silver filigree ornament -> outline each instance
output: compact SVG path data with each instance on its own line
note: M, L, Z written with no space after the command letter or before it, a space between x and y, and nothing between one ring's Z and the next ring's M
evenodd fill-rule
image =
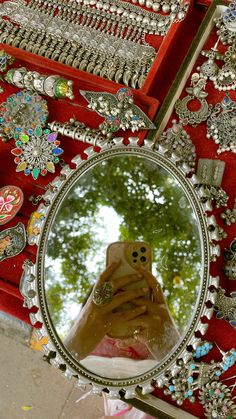
M216 318L219 319L225 319L231 326L235 328L236 326L236 292L232 292L230 293L230 297L226 296L225 295L225 290L221 288L218 289L216 301L214 305L214 309L216 312Z
M234 414L236 407L232 401L230 388L218 381L222 374L230 369L236 363L236 353L235 349L224 352L219 349L222 355L222 359L219 363L213 360L209 363L201 362L198 360L209 353L213 347L213 345L206 341L202 341L197 347L189 356L188 362L186 363L180 358L178 362L178 366L175 371L174 376L166 374L166 383L167 389L163 392L167 395L170 395L172 399L176 401L178 405L182 404L184 400L188 400L193 403L194 403L196 399L194 392L198 390L200 395L199 399L205 410L206 417L211 418L227 418L226 413L230 414ZM226 407L222 410L223 405ZM233 418L236 416L228 416ZM220 409L221 407L223 414Z
M203 405L205 409L205 414L206 418L213 419L234 419L236 416L236 406L232 399L231 392L230 388L220 382L214 381L201 387L199 394L199 400Z
M195 127L196 126L207 119L211 113L212 105L208 105L208 104L205 98L209 95L204 90L206 83L205 79L200 77L199 73L193 73L191 79L191 86L193 87L186 88L187 93L190 93L182 99L178 99L175 104L175 110L181 121L184 125L189 124ZM189 109L189 103L195 101L200 102L200 108L194 111Z
M20 222L15 226L11 228L9 228L0 232L0 262L8 258L18 255L25 248L26 244L26 234L24 225Z
M220 17L215 20L216 24L216 26L218 29L217 33L220 39L223 44L232 44L236 42L236 1L234 0L229 5L225 11Z
M41 96L34 92L28 91L21 91L8 97L7 100L0 105L0 134L4 142L14 138L16 141L21 133L29 135L32 135L34 129L38 126L43 127L46 123L48 115L48 108L47 103Z
M219 53L218 48L219 39L214 46L209 50L205 50L201 51L201 55L208 58L208 60L204 62L201 66L196 69L200 72L200 77L207 79L213 80L217 75L219 71L219 68L215 61L216 60L222 60L224 56L223 54Z
M216 76L212 78L214 85L214 87L220 91L226 91L235 90L236 88L236 43L233 43L224 54L223 58L225 62L225 65L221 68Z
M127 88L121 88L115 95L105 92L79 91L89 103L88 107L96 112L105 118L105 120L99 127L103 135L112 134L120 129L125 130L129 129L133 132L143 129L155 129L156 127L152 122L140 108L134 104L134 99L132 91Z
M55 171L55 164L60 162L59 156L63 153L63 150L59 147L60 143L57 139L58 134L47 129L44 130L40 127L36 127L31 135L23 134L19 134L19 139L15 142L16 148L12 149L11 152L15 157L14 161L17 165L16 172L21 172L22 170L27 177L30 173L35 181L40 175L45 176L47 172L54 173Z
M236 239L234 239L230 245L230 247L225 249L224 252L224 256L225 264L223 269L226 276L231 280L236 280Z
M178 159L177 164L184 164L188 165L191 171L193 171L195 166L196 155L195 151L195 147L190 137L184 129L181 123L177 123L177 121L173 119L172 123L172 127L163 132L161 136L155 144L155 148L157 149L161 146L166 148L165 155L169 157L174 153Z
M235 200L235 204L233 209L228 208L223 212L220 215L220 216L225 224L228 226L229 226L234 223L236 223L236 202Z
M207 122L207 138L212 138L219 147L217 151L218 154L228 151L233 151L231 152L236 153L236 103L229 96L225 96L221 103L218 103L214 108Z

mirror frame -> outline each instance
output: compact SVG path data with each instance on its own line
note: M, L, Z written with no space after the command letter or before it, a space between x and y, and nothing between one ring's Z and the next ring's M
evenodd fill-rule
M133 398L137 395L136 390L137 386L142 387L143 394L153 391L152 381L159 387L163 387L165 380L164 376L169 371L173 376L178 369L177 359L181 358L186 364L191 357L190 347L196 349L201 342L200 336L204 335L208 327L206 319L210 320L212 316L217 293L215 291L219 285L219 278L210 276L210 263L220 255L219 246L214 243L219 240L215 217L206 213L212 210L210 201L201 203L199 190L193 186L199 183L196 174L190 175L190 169L186 164L182 164L173 152L171 158L165 157L166 147L156 145L151 141L146 139L142 146L138 146L138 138L130 137L126 146L123 142L123 138L115 138L111 141L96 143L99 148L89 147L83 153L84 159L79 155L72 159L75 169L66 164L61 170L61 174L50 183L50 187L43 196L44 203L40 204L38 208L31 216L28 227L28 244L37 246L37 259L35 264L27 259L23 265L23 274L21 280L20 289L24 299L24 305L28 308L37 307L37 313L30 313L31 324L41 323L42 327L36 330L38 339L43 341L48 340L48 344L42 344L43 351L50 359L50 363L61 369L67 378L77 377L77 386L82 387L92 383L91 393L100 395L105 388L108 392L108 397L119 398L121 389L125 392L125 399ZM86 172L95 165L110 157L117 156L121 157L126 155L136 155L149 159L169 172L181 185L196 215L199 230L201 245L202 274L198 299L189 327L184 333L182 338L165 358L154 368L140 375L125 379L113 379L101 377L89 371L77 362L62 344L53 326L47 307L44 285L44 261L47 238L58 208L71 186Z

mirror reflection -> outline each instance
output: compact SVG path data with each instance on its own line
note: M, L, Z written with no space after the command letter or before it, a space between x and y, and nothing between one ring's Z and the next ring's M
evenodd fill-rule
M193 210L179 182L163 168L148 159L138 156L127 155L121 157L112 157L95 166L81 176L67 194L59 208L49 235L45 260L45 288L48 310L57 333L67 348L79 362L94 373L109 378L123 378L138 375L152 368L159 362L178 344L192 317L197 299L201 273L201 259L200 240L197 221Z

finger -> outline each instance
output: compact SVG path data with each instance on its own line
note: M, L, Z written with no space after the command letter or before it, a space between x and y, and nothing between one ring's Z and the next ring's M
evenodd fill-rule
M131 320L139 316L145 312L146 311L146 307L144 304L143 306L134 308L134 309L129 310L122 312L116 313L116 314L112 316L114 316L118 318L122 318L122 321L126 321Z
M111 311L116 308L125 303L135 299L136 298L143 296L148 292L148 288L138 288L140 289L135 289L121 292L114 296L113 295L112 301L105 306L106 308L106 312Z
M166 304L163 304L144 299L145 298L140 298L133 300L132 303L137 306L141 306L146 305L147 309L148 312L156 316L165 318L168 312L168 309Z
M131 283L137 282L141 280L143 278L141 274L139 273L135 273L137 274L132 274L121 277L116 279L110 280L111 285L112 284L114 291L115 292L125 286Z
M154 301L158 303L165 303L165 298L160 285L156 279L150 272L146 270L141 267L138 267L137 269L143 276L146 280L149 286L152 290Z
M152 327L152 320L149 315L144 314L137 317L128 321L129 326L134 327L141 330L146 329L150 329L148 328ZM155 320L155 321L160 320L160 318L156 319Z
M121 260L117 260L119 261L113 262L109 265L107 267L104 271L100 274L99 279L97 282L98 283L102 283L109 280L110 276L113 274L120 264Z

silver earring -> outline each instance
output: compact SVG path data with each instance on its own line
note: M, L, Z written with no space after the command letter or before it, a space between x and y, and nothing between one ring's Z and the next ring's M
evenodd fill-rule
M212 50L205 50L201 51L201 55L208 58L208 60L206 61L199 67L196 69L200 72L200 76L206 79L210 79L211 80L215 77L217 76L219 69L218 65L215 62L215 60L222 60L224 56L223 54L219 53L218 48L219 38L214 47L210 49Z
M203 202L207 200L214 200L217 208L227 205L228 197L225 191L221 188L221 184L223 176L225 166L225 162L219 160L203 159L199 159L198 163L197 174L198 181L197 188L198 188Z
M217 291L217 296L216 301L214 305L214 309L216 312L216 318L218 319L222 319L224 318L231 326L235 328L236 326L236 292L231 292L229 297L225 296L225 290L221 288Z
M207 121L207 138L212 138L219 147L217 151L218 155L219 154L226 151L231 151L236 154L236 103L229 96L225 96L221 103L217 104L212 111L211 115Z

